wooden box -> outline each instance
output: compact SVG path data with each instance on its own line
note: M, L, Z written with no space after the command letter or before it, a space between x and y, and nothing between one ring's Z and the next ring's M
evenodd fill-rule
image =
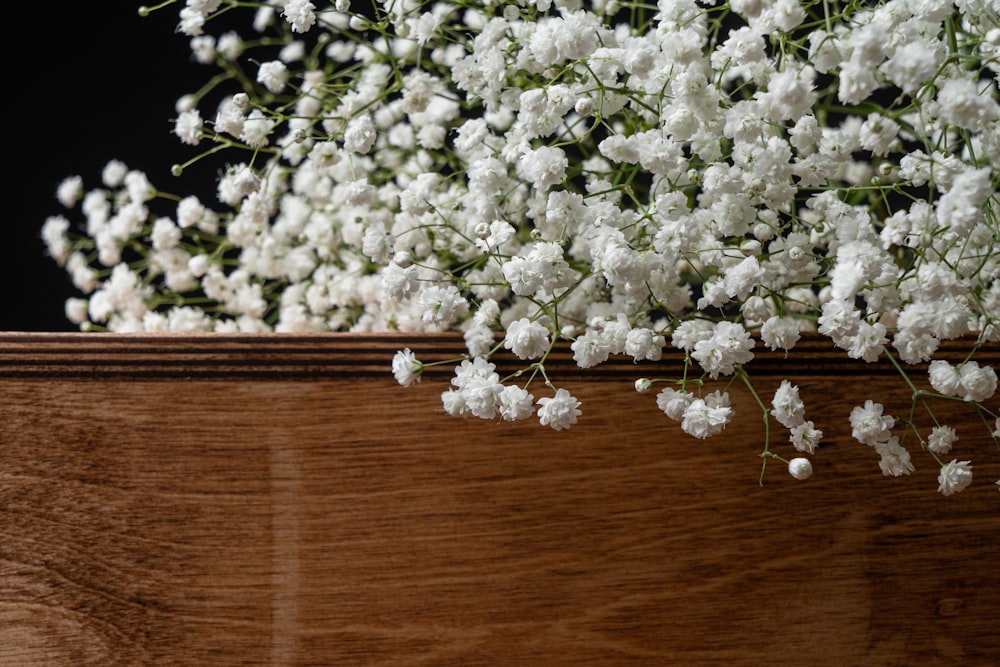
M766 401L783 376L800 383L807 413L825 433L810 479L799 483L772 461L759 485L764 432L760 411L745 389L732 388L737 417L722 435L702 441L687 436L632 385L636 376L677 377L680 360L635 365L628 359L587 371L574 370L568 351L559 349L547 366L554 381L580 398L584 414L571 430L449 417L440 408L453 365L430 369L420 384L402 389L389 370L393 352L408 346L425 362L457 357L463 346L455 335L177 336L7 333L0 335L0 660L4 666L269 665L666 665L995 666L1000 655L1000 474L1000 452L976 412L960 401L934 402L935 413L961 433L952 457L974 459L975 483L954 497L938 494L934 459L907 436L916 471L908 477L884 478L873 450L851 439L846 415L868 397L884 403L889 414L906 417L911 397L891 365L852 363L821 340L807 341L791 356L761 352L748 369ZM776 430L772 449L786 457L796 455ZM1000 366L1000 352L992 349L980 359Z

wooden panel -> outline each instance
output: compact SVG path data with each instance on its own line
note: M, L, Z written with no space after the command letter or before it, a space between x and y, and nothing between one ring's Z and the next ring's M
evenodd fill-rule
M740 415L721 438L689 439L656 408L654 397L630 390L635 374L675 375L677 359L655 364L620 362L563 384L585 403L578 427L559 433L532 423L504 424L446 417L438 407L450 366L407 389L396 385L388 369L394 350L409 345L426 361L448 358L462 348L454 336L140 336L4 333L0 338L0 654L2 665L744 665L995 665L1000 651L1000 492L1000 454L966 404L944 401L938 415L963 428L956 456L975 459L976 484L954 497L939 496L933 459L914 450L917 471L909 478L883 479L873 450L852 441L844 424L852 406L872 397L899 415L910 401L889 367L846 363L821 340L809 341L810 363L795 367L780 355L763 355L750 366L764 395L788 372L801 385L808 413L827 434L810 480L798 483L775 465L758 486L763 420L744 391L733 394ZM550 367L569 371L569 353L561 349Z

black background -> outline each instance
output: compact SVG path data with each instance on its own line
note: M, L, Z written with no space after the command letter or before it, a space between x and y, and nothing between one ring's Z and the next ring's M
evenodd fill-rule
M76 327L65 318L63 307L66 298L76 294L67 274L46 254L39 232L46 217L65 211L55 199L55 189L63 178L74 173L83 177L85 188L99 187L101 170L110 159L120 159L131 168L142 169L156 187L180 194L196 192L197 169L179 179L170 174L169 166L194 156L198 149L181 144L172 133L175 101L207 80L215 70L192 61L188 37L176 32L180 2L141 18L137 12L138 2L123 0L80 2L67 0L46 5L43 30L28 32L25 41L7 38L3 104L4 135L10 139L4 181L7 206L2 224L2 266L3 304L0 308L0 331L73 331Z

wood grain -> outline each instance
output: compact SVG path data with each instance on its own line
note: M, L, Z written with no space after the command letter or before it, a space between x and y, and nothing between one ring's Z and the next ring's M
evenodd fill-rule
M425 362L448 358L462 349L456 336L148 336L0 333L0 665L196 665L996 665L1000 650L1000 500L1000 456L975 414L961 402L934 404L939 417L960 429L954 456L974 459L976 482L956 497L938 495L935 462L909 441L917 471L907 478L884 479L872 450L853 441L844 426L850 408L869 397L884 402L893 415L908 409L910 397L888 366L846 363L820 339L807 341L808 364L763 352L750 367L761 394L769 395L785 374L800 384L810 416L826 433L811 480L796 482L774 464L758 485L764 423L746 391L732 395L739 416L722 437L694 441L656 409L654 396L631 391L636 375L672 375L682 368L677 358L637 366L628 359L568 380L572 362L566 349L555 355L550 366L584 405L580 423L570 431L447 417L439 409L449 365L410 388L399 388L388 369L394 351L409 345ZM946 352L960 359L968 343L956 342ZM981 358L1000 366L1000 351L992 349ZM773 449L790 457L793 451L778 440Z

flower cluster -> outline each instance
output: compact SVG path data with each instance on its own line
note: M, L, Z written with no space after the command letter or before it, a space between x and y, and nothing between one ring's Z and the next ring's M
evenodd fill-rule
M806 331L823 335L853 360L890 359L904 378L928 365L934 392L914 390L914 402L936 396L970 403L1000 441L995 371L973 359L977 350L1000 343L1000 228L997 217L1000 152L1000 9L985 0L890 0L874 3L831 0L660 0L657 4L567 0L264 0L186 0L178 22L196 61L217 71L203 88L178 99L174 134L196 153L191 162L227 156L211 197L169 195L120 162L110 161L94 189L73 175L58 188L57 199L80 216L54 215L42 227L51 256L65 267L82 296L67 301L67 316L85 331L463 331L467 349L442 400L448 414L507 420L532 418L557 430L571 427L581 413L580 402L545 373L545 360L557 342L568 342L581 369L624 355L640 363L679 353L692 371L661 390L656 404L694 438L718 435L734 416L727 390L703 391L703 380L730 376L753 390L747 371L758 345L791 352ZM940 466L940 492L951 495L971 482L971 463L940 460L958 436L940 423L929 435L870 401L849 416L855 438L878 452L883 473L895 477L915 470L903 438L909 431ZM823 433L807 417L796 387L785 381L768 404L754 393L766 416L784 427L794 451L812 455ZM425 364L404 349L391 364L400 385L419 382ZM956 366L934 357L941 340L972 339L970 358ZM503 348L525 362L523 371L502 378L490 358ZM783 460L798 480L813 472L808 457L784 461L766 442L763 457Z

